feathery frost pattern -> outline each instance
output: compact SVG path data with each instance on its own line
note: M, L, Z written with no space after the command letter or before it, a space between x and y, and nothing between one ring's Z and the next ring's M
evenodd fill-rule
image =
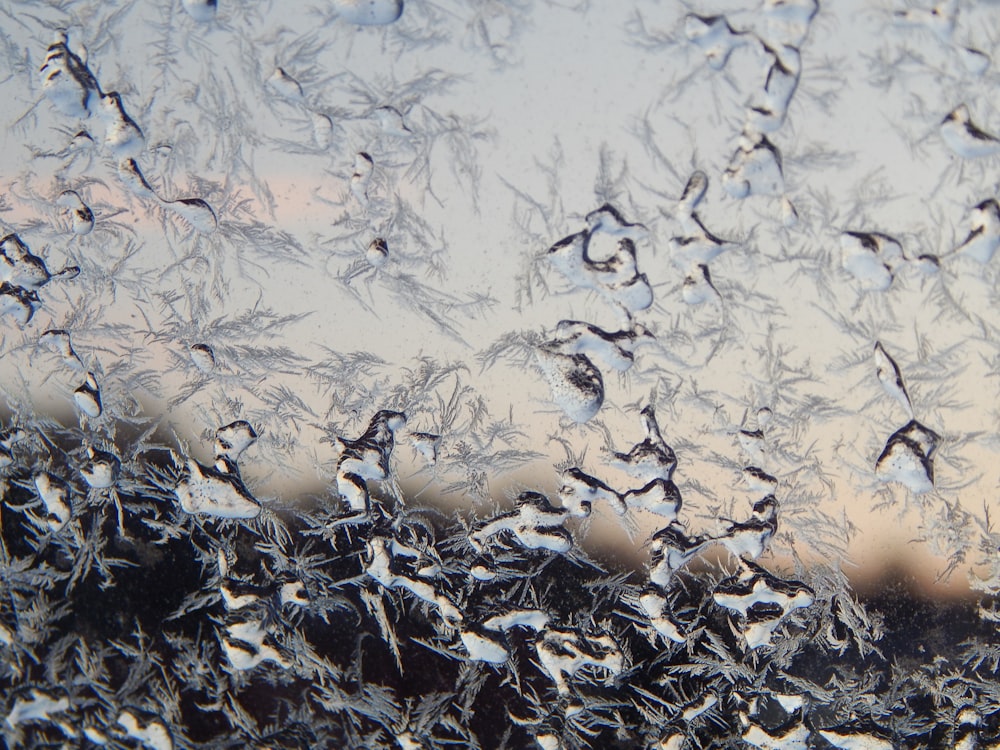
M763 0L724 3L354 0L296 4L187 0L152 3L13 0L0 10L4 126L0 136L0 741L6 747L475 749L1000 748L1000 534L994 526L1000 422L1000 238L997 8L990 3ZM870 543L912 552L920 585L949 584L954 599L932 601L899 580L869 582L853 561Z

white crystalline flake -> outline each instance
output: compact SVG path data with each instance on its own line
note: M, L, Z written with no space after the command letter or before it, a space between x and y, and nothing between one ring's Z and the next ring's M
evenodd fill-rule
M406 415L401 412L382 410L374 415L365 432L355 440L338 438L342 450L337 467L337 486L339 493L352 511L362 512L368 509L369 495L366 480L383 480L389 476L391 455L395 445L395 432L406 424Z
M114 455L104 451L88 448L89 459L80 470L81 475L90 487L96 489L105 489L113 486L117 480L121 467L121 461Z
M301 86L297 80L281 67L276 67L272 74L266 81L268 88L282 98L289 102L297 104L304 103L304 94Z
M752 724L745 730L742 736L744 741L749 745L764 750L808 750L809 746L810 729L802 723L797 723L780 734L771 734L759 726Z
M762 133L750 132L744 133L740 140L739 145L723 175L722 183L725 190L734 198L740 199L752 195L780 196L785 193L780 150Z
M11 645L14 641L14 633L8 628L1 623L0 624L0 644L7 645Z
M72 346L69 332L61 329L50 329L41 334L40 341L50 348L52 351L60 356L65 364L75 370L83 370L84 366L82 361L75 351Z
M687 272L682 285L682 298L688 305L698 305L722 299L712 282L708 266L704 264L699 264Z
M707 229L696 212L692 212L683 222L684 235L674 236L668 243L673 264L679 269L684 271L709 262L728 250L737 246L735 243L720 238Z
M572 545L572 536L563 526L569 515L568 511L553 507L545 496L535 492L524 492L518 497L516 509L491 520L469 536L469 541L475 549L481 550L490 538L504 531L510 531L521 545L530 549L547 549L560 553L568 551Z
M213 349L207 344L201 343L197 343L190 346L189 351L189 355L193 363L202 373L209 374L215 369L216 363L215 355Z
M600 480L585 473L577 467L565 469L560 475L562 485L559 491L559 496L565 509L574 517L585 517L589 516L595 503L601 501L608 503L619 515L623 514L626 508L618 493L605 484Z
M442 436L434 433L420 432L414 432L410 434L411 444L416 452L421 455L425 462L430 465L436 464L439 455L440 445Z
M675 521L654 534L650 546L650 582L664 589L670 584L673 574L680 569L708 544L708 540L698 537L689 537L680 523Z
M117 171L119 178L128 189L135 195L139 197L160 201L152 187L143 174L134 158L127 158L118 161Z
M191 18L200 23L207 23L215 19L218 8L218 4L217 0L182 0L182 4L185 10Z
M409 127L405 124L402 113L393 107L389 106L383 106L375 109L373 113L374 117L378 121L380 129L383 135L398 138L407 138L413 135Z
M444 596L438 593L429 582L397 574L393 569L392 561L393 557L390 551L391 541L376 535L367 542L367 561L365 565L365 572L383 586L387 588L399 587L408 590L420 599L436 606L445 622L450 624L462 622L463 617L460 611Z
M716 70L722 69L727 63L732 52L749 41L747 35L735 31L723 16L702 16L690 13L685 20L685 33L688 39L702 50L710 67Z
M279 590L279 600L282 605L289 604L300 605L300 606L308 604L308 598L306 597L304 585L300 580L294 582L286 583L281 586Z
M261 621L249 621L240 623L235 623L228 626L228 638L223 640L223 647L230 662L234 668L241 671L250 670L265 662L272 662L284 668L290 666L289 662L282 658L278 651L264 642L267 633Z
M898 481L918 495L933 489L934 476L932 459L940 438L938 434L924 426L915 420L911 421L891 435L876 462L875 470L876 476L884 482Z
M555 338L548 346L564 354L583 354L592 360L608 368L621 372L627 372L633 366L635 352L639 345L650 342L655 338L644 326L636 324L628 330L608 332L587 322L571 320L562 320L556 325Z
M93 213L76 191L68 190L60 194L56 201L58 205L67 209L67 215L71 223L72 231L77 235L87 235L93 230L95 221Z
M607 670L612 677L619 675L624 667L624 656L620 648L610 635L586 635L576 630L554 628L543 631L536 640L535 645L541 666L555 682L559 695L565 695L569 693L568 679L573 678L582 668L591 667Z
M486 629L493 630L507 631L516 627L524 627L536 631L542 631L549 623L550 617L545 611L534 609L515 609L503 615L497 615L486 620L483 624Z
M735 557L754 559L760 557L766 550L777 529L777 502L774 496L769 495L755 502L751 516L746 522L734 522L728 525L724 534L718 539Z
M368 203L369 199L368 190L374 168L374 163L372 157L368 154L364 152L360 152L355 155L354 168L350 182L350 188L357 201L365 207Z
M246 449L256 442L258 435L248 421L238 420L216 430L215 453L216 457L223 456L233 461L237 461Z
M510 655L498 634L488 632L480 630L462 630L459 635L472 660L495 664L502 664L506 662Z
M824 730L819 730L819 734L834 747L843 750L895 750L895 746L890 741L879 738L872 734L854 733L848 734Z
M224 518L248 519L258 516L261 511L261 506L250 494L240 478L235 475L220 472L213 468L204 467L190 458L187 463L189 475L178 483L175 492L183 510L188 513L199 513Z
M132 711L123 711L119 716L117 722L125 731L128 736L138 741L151 750L173 750L174 745L172 737L166 725L158 719L152 719L144 724Z
M99 386L96 377L93 372L88 372L85 383L77 388L74 392L74 400L77 406L82 413L92 418L97 418L101 416L103 410L101 396Z
M68 710L70 706L69 700L65 697L56 699L40 690L31 689L28 697L16 699L12 708L5 720L8 725L13 728L24 722L39 720L50 721L52 715Z
M988 199L978 204L971 210L969 218L969 232L964 241L954 251L984 264L989 263L1000 244L1000 203L994 199Z
M59 531L70 520L72 511L70 499L70 489L63 481L45 472L40 472L34 475L33 481L39 496L45 506L47 513L47 522L52 531Z
M639 596L639 604L643 611L650 620L651 625L661 635L671 641L678 643L686 643L686 638L670 609L668 601L658 590L651 588Z
M68 49L66 34L60 33L48 49L41 69L42 89L49 101L63 114L70 117L86 118L90 115L99 94L99 85L82 58Z
M636 262L636 250L634 242L627 238L620 239L615 254L605 260L593 260L589 254L591 234L588 230L564 238L550 247L545 256L548 262L569 281L579 288L593 290L632 313L647 309L653 302L652 290L646 276L638 272Z
M986 132L973 122L967 106L963 103L950 112L942 121L939 129L942 138L947 146L960 157L970 159L990 156L1000 153L1000 140L996 136Z
M715 706L718 702L718 696L713 693L709 692L700 699L686 706L681 715L684 720L690 722Z
M334 128L333 120L327 114L316 112L310 114L312 125L313 137L316 145L320 150L325 151L329 149L333 142Z
M640 419L646 435L645 439L631 448L628 453L613 452L609 463L616 468L623 470L631 476L643 482L649 482L659 478L670 481L678 463L673 449L662 438L653 408L647 405L640 412Z
M366 259L373 268L380 268L384 266L389 258L389 251L387 242L382 238L375 238L369 244L365 254Z
M3 281L0 285L0 315L9 316L19 325L24 326L32 319L40 301L36 292Z
M645 225L626 221L622 215L614 206L606 203L598 209L587 214L585 220L591 233L600 232L616 237L625 237L635 241L646 239L649 235L649 230Z
M388 25L399 19L404 9L404 0L333 0L333 5L339 17L347 23L364 26Z
M600 372L584 354L565 355L548 347L540 347L535 350L536 359L549 385L553 400L572 421L583 423L594 417L601 408L605 397L603 378Z
M621 497L625 508L632 510L641 510L655 514L671 521L675 520L682 504L682 499L679 489L673 481L657 478L652 480L641 488L627 491Z
M886 351L881 342L876 342L874 348L874 359L876 367L876 374L885 392L902 406L906 411L908 415L912 416L913 412L912 406L898 365Z
M145 139L142 132L138 126L126 112L120 94L116 92L110 92L101 96L99 100L98 114L104 124L105 129L104 146L113 157L119 160L138 157L145 149Z
M203 234L210 234L216 231L218 224L218 220L214 210L206 201L198 198L182 198L175 200L162 202L166 207L183 218L192 228Z
M881 247L874 233L845 232L840 235L843 268L853 275L864 291L886 291L894 280L892 270L881 254Z

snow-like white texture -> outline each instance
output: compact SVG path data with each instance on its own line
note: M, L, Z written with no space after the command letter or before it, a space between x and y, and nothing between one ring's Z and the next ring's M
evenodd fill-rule
M363 26L375 26L392 24L400 18L404 9L404 0L333 0L332 4L339 17L347 23Z
M682 497L678 488L674 482L663 478L655 478L641 488L626 491L621 496L625 508L629 510L640 510L655 514L669 521L675 520L682 506Z
M551 618L549 614L541 610L533 609L514 609L507 613L491 617L484 621L483 626L490 630L508 631L516 627L522 627L537 631L543 630L548 624Z
M1000 153L1000 140L996 136L986 132L973 122L967 105L961 104L949 113L942 121L940 127L940 132L942 139L949 148L960 157L970 159L992 156Z
M754 560L761 556L767 549L777 529L777 502L773 495L769 495L754 503L751 517L746 521L730 523L718 539L737 558Z
M970 210L968 234L961 244L954 251L984 264L989 263L1000 245L1000 204L995 198L982 201Z
M876 374L886 394L895 400L901 405L908 415L912 417L913 413L912 405L904 383L900 369L897 364L887 352L881 342L876 342L874 348L874 360L876 368Z
M193 459L188 459L187 463L188 475L177 483L175 494L183 510L188 513L198 513L222 518L245 519L257 517L261 511L261 507L247 489L239 475L216 468L203 466Z
M151 750L173 750L174 745L172 736L168 728L161 720L153 718L144 722L132 711L127 710L120 713L116 723L123 728L128 736L136 740Z
M723 187L730 196L739 199L753 195L770 196L782 196L785 189L781 154L778 148L765 134L747 131L740 137L738 145L722 178Z
M68 698L64 697L57 699L38 689L31 689L26 697L20 697L16 699L10 711L4 721L11 727L16 727L22 723L37 720L50 721L53 714L57 714L69 710L70 706Z
M639 596L639 603L643 611L650 620L652 627L661 635L671 641L678 643L686 643L686 637L679 623L673 616L667 598L657 589L648 589Z
M902 249L898 241L888 235L876 232L863 232L847 231L840 234L840 243L842 254L842 266L855 277L861 289L867 291L886 291L894 280L893 268L903 257Z
M395 443L395 432L406 424L406 415L401 412L382 410L373 416L365 432L355 440L339 438L341 453L337 466L337 487L348 506L353 512L362 512L368 509L369 496L366 480L381 480L388 477L390 470L390 462Z
M940 440L939 435L915 420L912 420L890 436L875 465L875 474L882 482L899 482L916 494L928 492L934 488L933 456Z
M305 590L304 585L300 580L283 584L279 590L279 600L282 605L289 604L300 606L304 606L308 604L308 599Z
M811 606L814 600L814 593L811 588L798 581L780 579L758 565L743 559L741 563L743 568L739 575L723 580L717 585L713 597L716 603L740 614L736 628L743 636L749 649L754 649L771 645L774 633L783 620L791 611Z
M618 209L610 204L606 203L599 208L587 214L585 220L588 229L591 233L601 232L614 237L628 238L635 242L649 238L649 230L645 225L638 223L633 223L626 220Z
M268 634L261 621L234 622L227 627L228 637L223 639L222 644L227 657L234 669L241 671L250 670L265 662L272 662L282 667L287 668L289 664L276 649L263 642Z
M495 664L504 664L511 655L503 643L502 637L498 633L480 630L463 629L460 633L461 640L472 660Z
M643 441L635 445L626 453L613 452L609 462L613 467L623 470L631 476L645 483L658 479L670 481L677 466L677 459L673 450L663 439L652 406L646 406L640 412L640 420L646 436Z
M682 298L688 305L698 305L719 300L721 298L711 279L710 271L706 264L697 264L688 271L683 281L682 288Z
M572 629L552 628L542 632L536 640L535 645L540 664L545 671L554 681L560 695L569 694L569 681L579 670L590 667L606 670L613 678L622 672L625 662L624 655L618 645L611 636L605 634L595 635L588 635Z
M802 723L797 723L776 735L768 732L760 726L752 724L743 732L743 739L748 745L765 750L808 750L809 746L810 729Z
M72 190L62 191L57 200L57 204L67 209L66 214L69 219L73 233L80 236L89 234L93 230L95 222L93 212L84 202L79 194Z
M572 535L562 526L570 516L569 511L554 507L544 495L536 492L524 492L517 498L516 508L493 519L468 536L469 541L476 550L482 550L492 537L503 532L511 532L519 544L530 549L546 549L560 553L568 551L572 546Z
M685 20L685 33L688 39L700 48L704 54L707 62L713 69L720 70L725 67L733 51L751 41L748 35L735 31L724 16L703 16L690 13Z
M33 478L35 488L46 509L48 526L54 531L60 531L70 519L72 514L71 493L69 486L62 480L46 472L37 472Z
M714 707L719 701L719 697L714 693L710 692L685 707L681 714L682 718L687 721L691 721Z
M217 229L218 223L216 213L207 202L199 198L179 198L171 201L163 200L162 204L169 210L183 218L192 228L203 234L211 234Z
M249 422L242 420L237 420L225 426L221 427L216 431L215 452L216 457L223 456L233 461L238 461L243 452L257 440L257 434Z
M653 301L653 294L646 275L638 271L636 246L632 240L626 237L619 240L615 253L605 260L594 260L589 253L592 234L588 229L566 237L551 246L545 256L549 263L577 288L597 292L609 301L632 313L640 312L650 307Z
M673 574L679 570L707 546L710 540L700 537L687 535L683 525L674 520L666 527L660 530L653 535L650 545L650 581L658 586L666 588L670 584Z
M392 540L382 536L373 536L367 543L367 559L365 563L365 572L378 583L387 588L404 588L422 600L437 607L445 623L452 624L460 623L463 619L463 615L447 597L436 591L434 585L427 581L396 573L393 569Z
M96 489L106 489L115 485L121 470L121 462L114 454L89 447L88 452L89 460L81 467L80 473L89 487Z
M600 372L585 354L564 354L547 345L535 350L536 360L550 388L553 400L572 421L580 423L586 422L595 416L602 406L605 395L603 378Z
M587 474L577 467L572 467L560 472L561 485L559 495L563 508L567 510L571 516L584 518L590 515L596 502L602 501L607 503L619 514L623 514L626 508L618 493L600 480Z
M572 320L560 320L556 327L554 340L549 343L550 347L564 354L582 354L601 366L620 372L627 372L634 365L636 349L642 344L651 342L654 337L645 327L637 324L631 328L623 331L609 332L587 322Z
M218 0L182 0L182 4L186 12L196 21L200 23L209 23L215 19L218 9Z
M67 36L61 32L48 48L41 72L42 89L47 98L60 112L69 117L87 118L95 106L99 91L97 81L81 57L69 49Z
M862 733L843 733L825 730L821 730L817 733L834 747L843 750L897 750L891 741L880 738L872 734Z

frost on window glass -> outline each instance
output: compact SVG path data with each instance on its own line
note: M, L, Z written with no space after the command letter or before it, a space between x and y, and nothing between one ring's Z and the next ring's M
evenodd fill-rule
M1000 748L1000 533L995 526L1000 416L1000 248L998 72L1000 6L968 0L592 2L585 0L340 0L294 4L188 0L147 3L13 0L0 7L3 113L0 143L0 729L4 747L543 748Z

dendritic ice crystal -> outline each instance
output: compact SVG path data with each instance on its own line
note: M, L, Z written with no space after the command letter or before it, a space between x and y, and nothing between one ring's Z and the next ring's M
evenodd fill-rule
M11 0L1 6L0 253L0 745L11 747L477 749L1000 749L1000 533L994 525L1000 444L1000 206L998 202L1000 5L962 0L779 0L595 3L579 0L330 0L326 2Z

